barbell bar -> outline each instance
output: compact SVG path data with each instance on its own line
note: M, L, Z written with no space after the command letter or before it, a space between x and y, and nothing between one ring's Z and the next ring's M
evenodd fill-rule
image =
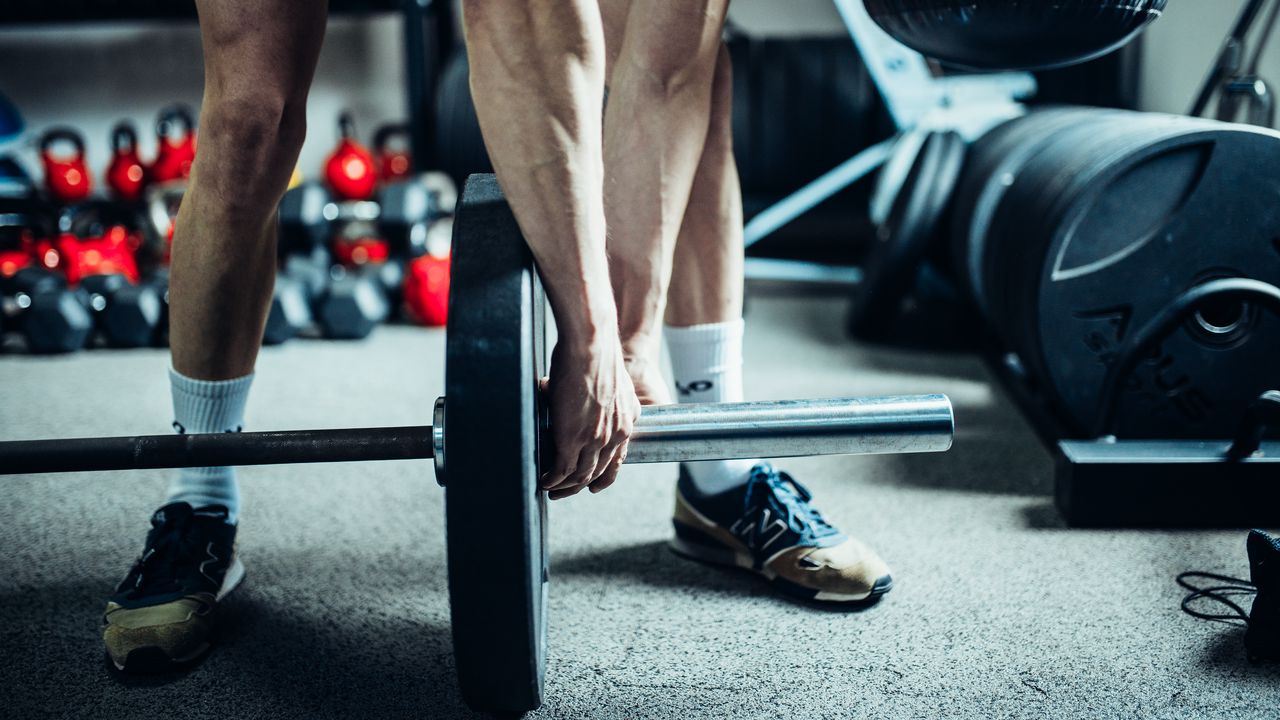
M644 407L631 440L626 463L657 463L739 458L946 451L950 447L954 428L951 404L945 395L669 405ZM422 426L35 440L0 442L0 474L46 473L192 467L425 459L435 457L438 475L448 471L444 461L444 398L437 401L436 425Z

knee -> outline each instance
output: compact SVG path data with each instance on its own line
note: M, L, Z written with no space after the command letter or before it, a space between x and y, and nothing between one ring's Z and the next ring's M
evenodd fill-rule
M700 8L696 17L691 17L685 27L648 42L630 43L624 48L622 61L628 64L650 88L668 96L693 88L704 90L711 85L718 70L720 50L724 44L719 40L723 19Z
M295 164L306 134L305 95L297 97L267 89L254 89L207 97L200 119L200 174L202 182L212 181L220 185L233 196L282 193Z
M287 93L265 90L255 90L210 98L201 117L201 144L215 144L220 153L267 159L279 159L283 156L294 155L300 150L306 131L305 99L291 99Z

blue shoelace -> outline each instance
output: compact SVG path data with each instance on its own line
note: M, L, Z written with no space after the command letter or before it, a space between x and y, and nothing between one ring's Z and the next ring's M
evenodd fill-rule
M828 523L817 510L808 505L812 498L810 491L787 473L778 471L766 462L753 467L744 498L744 506L749 512L763 505L771 507L781 517L785 517L789 528L800 536L800 544L806 544L840 534L839 530Z

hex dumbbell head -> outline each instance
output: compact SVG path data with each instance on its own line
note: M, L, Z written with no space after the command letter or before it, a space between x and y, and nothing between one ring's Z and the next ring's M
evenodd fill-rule
M93 324L91 315L76 293L68 290L63 276L38 267L27 267L4 279L0 285L6 329L18 332L24 336L29 352L42 354L72 352L85 346L92 331Z
M282 343L296 336L311 325L313 318L305 287L302 282L285 275L277 275L272 300L264 332L263 345L274 345Z
M324 294L330 280L330 270L333 258L325 248L319 248L306 255L291 254L285 257L280 274L301 283L307 302L312 305L316 304Z
M405 280L405 266L403 261L397 258L392 258L384 262L366 265L359 268L362 273L374 279L383 293L388 303L388 312L387 319L398 319L398 309L403 299L403 287Z
M128 279L124 275L116 273L89 275L81 278L75 292L82 303L89 312L94 324L93 332L100 336L104 335L104 327L103 322L104 314L114 294L122 288L129 285Z
M336 217L336 208L327 189L319 182L305 182L285 192L279 207L279 251L282 256L293 254L308 254L316 248L323 248L329 240L330 224Z
M167 347L169 342L169 270L162 268L155 271L142 282L155 290L161 302L161 316L156 328L153 338L153 344L158 347Z
M392 254L403 257L416 257L426 252L426 240L429 223L436 214L435 202L431 192L423 183L411 180L387 185L379 191L378 199L381 209L379 219L379 229L390 245Z
M147 285L125 285L112 294L100 316L100 327L109 345L121 348L150 347L154 342L164 311L161 295L154 287Z
M386 296L375 279L363 274L346 274L334 279L318 305L316 313L318 322L325 337L335 339L361 339L368 336L377 325L387 317L389 310Z
M93 329L93 318L76 293L64 288L44 290L31 295L21 294L17 299L22 308L18 326L25 338L30 352L42 354L74 352L87 344Z

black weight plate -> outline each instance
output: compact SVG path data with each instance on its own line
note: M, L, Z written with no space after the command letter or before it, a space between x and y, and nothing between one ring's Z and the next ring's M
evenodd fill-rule
M1151 142L1110 165L1080 192L1063 197L1058 228L1050 239L1026 303L1032 314L1033 344L1054 401L1069 424L1083 435L1091 429L1098 408L1098 395L1112 352L1181 292L1205 280L1220 277L1245 277L1280 284L1280 204L1275 203L1275 168L1280 161L1280 134L1245 127L1199 123L1178 134ZM1280 320L1264 310L1237 307L1222 311L1242 323L1236 330L1217 334L1190 323L1174 333L1136 372L1121 405L1117 432L1126 437L1230 437L1245 407L1262 391L1280 385L1280 370L1273 361L1280 349Z
M1002 212L1007 212L1010 205L1020 201L1016 191L1020 179L1030 166L1038 161L1045 148L1058 141L1061 134L1093 119L1099 111L1081 108L1064 108L1038 112L1016 121L973 152L970 172L980 179L976 182L966 181L957 200L957 222L970 226L958 232L969 237L961 249L962 258L975 298L985 313L989 313L989 298L987 294L988 268L1004 257L987 246L1001 243L992 229Z
M1088 193L1102 174L1139 150L1191 130L1199 121L1188 122L1184 117L1154 114L1121 113L1111 115L1082 129L1076 136L1078 142L1069 147L1060 145L1039 155L1036 166L1026 175L1026 185L1035 195L1013 208L1007 227L1031 236L1032 241L1012 243L1006 246L1003 307L998 311L1010 344L1036 375L1047 377L1034 339L1038 331L1032 305L1025 300L1038 284L1048 242L1066 220L1061 213L1079 193ZM1138 213L1146 206L1133 208Z
M494 175L473 175L466 183L454 225L446 362L446 401L445 472L449 583L453 639L459 683L464 701L477 711L520 713L538 708L543 696L546 637L546 583L545 494L538 489L538 383L545 366L542 290L529 252Z
M1115 122L1119 113L1112 111L1084 114L1039 144L1029 158L1019 168L996 180L1008 186L992 215L986 230L982 250L981 291L986 315L1000 338L1014 350L1020 350L1009 314L1014 302L1011 298L1021 269L1018 261L1027 248L1040 248L1045 241L1052 226L1044 216L1043 204L1058 190L1054 180L1075 178L1086 168L1099 162L1093 148L1106 141L1108 133L1140 132L1140 128Z
M1091 110L1080 108L1052 108L1038 111L1002 124L985 135L969 148L963 173L955 191L951 236L952 266L960 276L959 281L979 308L984 310L982 260L985 248L986 233L992 218L1010 184L1025 163L1032 159L1041 145L1050 142L1057 131L1079 121Z
M1052 219L1046 217L1047 207L1060 190L1059 184L1070 182L1100 162L1098 146L1107 143L1111 134L1122 134L1132 130L1111 120L1112 113L1105 117L1091 114L1078 117L1040 145L1011 178L1011 183L991 221L983 273L988 312L1007 347L1021 354L1026 351L1020 347L1011 314L1017 309L1012 301L1026 255L1044 244L1052 231Z
M864 277L856 292L849 320L851 334L866 339L883 339L890 331L904 300L911 291L923 261L942 224L951 194L963 164L966 144L959 134L952 132L933 132L926 139L894 203L887 223L878 228L876 241L863 264Z

